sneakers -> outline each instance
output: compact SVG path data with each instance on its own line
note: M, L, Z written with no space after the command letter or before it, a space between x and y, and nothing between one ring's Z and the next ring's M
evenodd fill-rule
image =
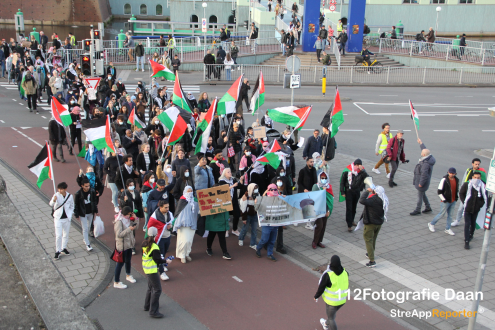
M432 209L430 208L426 208L421 212L424 213L428 213L432 212Z
M181 258L181 263L185 263L184 264L186 263L186 259L185 258Z
M376 263L375 261L371 261L367 263L366 266L370 268L372 268L376 267Z
M314 230L314 226L309 223L308 222L305 226L306 229L310 230Z
M90 246L92 245L87 245L87 250L88 252L93 250L94 249Z
M386 177L389 179L390 179L390 173L388 173Z
M213 252L212 254L212 249L208 249L207 247L206 252L208 256L212 256Z
M126 289L127 287L127 285L126 285L121 282L114 282L114 288L122 289Z
M455 236L455 233L450 229L446 230L444 232L452 236Z
M287 252L285 248L283 247L281 248L277 248L276 251L281 254L287 254Z
M270 260L275 262L276 261L278 260L272 255L268 255L267 258Z
M465 244L464 248L468 250L470 249L470 247L469 242L465 242Z
M421 212L420 211L416 211L416 210L410 213L411 216L415 216L421 214Z
M239 246L243 246L243 241L241 240L238 241Z
M114 207L114 211L115 213L119 213L119 208L118 207Z
M368 253L366 253L365 256L369 259Z
M236 235L237 236L241 235L240 234L240 233L237 229L236 231L232 230L232 234Z
M328 330L328 326L326 324L326 320L323 318L320 319L320 324L321 324L324 330Z
M60 252L56 252L54 258L55 260L59 260L60 258Z
M378 169L374 168L373 167L372 172L373 172L377 174L380 174L381 173Z
M189 262L193 261L191 260L193 259L189 256L186 256L186 260Z
M65 254L66 255L70 255L69 251L65 248L64 248L61 253Z
M138 69L135 69L135 72L138 72Z
M260 250L256 250L256 256L259 258L261 258L261 251Z
M135 255L136 253L135 248L132 248L132 255Z
M431 232L435 232L435 230L434 225L433 225L430 223L428 223L428 227Z
M126 280L131 283L136 283L136 281L133 277L132 275L126 275Z
M460 221L458 220L454 220L456 221L452 222L451 227L459 226L460 225Z
M168 280L169 280L169 278L164 271L160 276L161 280L165 281Z
M226 231L225 236L227 239L229 237L229 233L230 232Z
M145 72L144 68L143 70L142 68L142 72Z
M251 245L250 248L254 249L255 251L257 246L256 245Z
M168 268L164 266L163 265L163 270L164 272L168 272ZM170 264L170 261L169 262Z
M223 254L223 259L231 260L232 259L228 252L224 253Z
M296 223L292 224L296 227L298 226L298 223Z
M164 315L160 313L155 313L157 314L150 315L150 317L155 318L163 318L164 316Z

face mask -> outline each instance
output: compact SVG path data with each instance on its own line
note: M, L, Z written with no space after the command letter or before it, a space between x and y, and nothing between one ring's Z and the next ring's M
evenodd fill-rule
M171 168L167 168L166 171L167 172L169 173L173 171L172 170Z
M156 120L155 123L157 126L159 124L159 120Z
M122 123L124 122L119 120L118 122L120 125L124 124Z
M277 186L280 187L283 185L282 181L277 181Z
M71 104L75 104L75 101L70 101Z
M258 189L254 189L254 191L252 191L256 194L260 191Z
M326 184L327 183L327 179L321 179L321 183L324 184Z
M130 186L129 185L128 190L132 191L136 188L134 186Z
M150 183L154 183L155 181L155 179L154 178L150 178L149 181Z
M112 76L108 76L108 79L111 80L112 78Z
M245 154L246 156L250 156L251 154L251 152L246 152Z
M240 125L242 123L240 121L236 121L236 123Z
M285 176L285 172L280 172L280 176Z
M479 184L480 179L471 179L472 184L476 186Z
M185 172L184 175L185 177L189 177L189 172Z
M221 118L224 118L226 116L223 114L221 114Z

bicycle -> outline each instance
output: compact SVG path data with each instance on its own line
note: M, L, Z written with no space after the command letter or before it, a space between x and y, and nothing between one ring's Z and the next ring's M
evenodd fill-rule
M355 63L354 67L356 67L356 71L359 72L368 72L369 75L371 72L379 74L383 72L383 65L377 60L375 55L374 59L369 65L367 61L365 61L363 56L359 55L358 54L355 58Z

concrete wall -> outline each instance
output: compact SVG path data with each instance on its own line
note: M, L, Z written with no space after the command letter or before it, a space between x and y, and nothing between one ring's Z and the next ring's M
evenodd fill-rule
M167 1L155 0L108 0L110 4L112 14L118 16L124 15L124 7L127 3L131 5L131 14L139 17L139 19L144 19L148 18L157 20L166 16L170 16L170 8L167 8ZM145 16L140 14L140 8L141 4L145 4L147 7L147 15ZM162 5L162 16L156 16L156 5ZM132 15L126 15L130 17ZM198 4L201 6L201 3Z

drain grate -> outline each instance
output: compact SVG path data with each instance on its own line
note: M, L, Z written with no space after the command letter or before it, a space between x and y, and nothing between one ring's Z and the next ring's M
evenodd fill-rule
M94 324L96 327L96 329L100 330L104 330L103 326L100 323L98 319L91 319L91 320Z

